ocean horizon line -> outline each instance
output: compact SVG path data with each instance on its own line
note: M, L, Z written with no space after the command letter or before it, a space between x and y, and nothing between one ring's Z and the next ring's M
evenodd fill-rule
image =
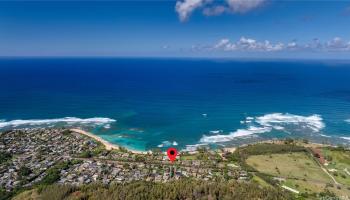
M169 59L174 60L200 60L198 61L206 60L210 60L214 61L217 60L230 61L263 62L274 62L272 61L281 62L285 61L287 62L291 62L306 61L315 62L319 61L322 62L326 61L345 62L347 63L350 62L350 58L347 59L343 58L330 58L324 57L318 58L306 57L308 58L298 57L289 58L277 57L273 57L269 58L263 57L225 57L215 56L211 57L201 56L192 56L194 57L188 56L150 56L105 56L75 55L60 55L56 56L52 55L46 56L39 55L29 56L23 55L25 56L1 56L0 54L0 59L122 59L128 59L143 60L141 59L150 60L165 60L169 61Z

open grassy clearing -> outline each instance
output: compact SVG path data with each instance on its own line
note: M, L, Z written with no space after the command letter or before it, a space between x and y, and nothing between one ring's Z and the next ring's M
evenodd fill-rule
M196 160L197 159L196 155L181 155L180 158L180 160Z
M254 181L260 184L261 186L266 187L274 187L268 183L261 178L257 176L254 175L252 179Z
M246 162L251 166L258 170L258 171L278 177L288 178L295 179L303 179L310 180L316 182L328 183L332 183L332 181L321 169L316 162L309 157L306 153L300 152L296 153L276 154L250 156Z
M285 178L286 180L282 184L297 190L300 192L314 193L316 192L318 193L324 191L326 187L331 191L340 196L350 196L350 191L347 186L343 185L342 187L338 188L330 178L320 167L316 162L305 153L301 152L295 153L274 154L266 155L256 155L248 157L246 161L249 165L261 172L277 177Z
M328 166L326 166L326 167L338 182L347 186L350 186L350 153L349 151L333 150L328 148L324 148L322 151L323 154L328 161Z

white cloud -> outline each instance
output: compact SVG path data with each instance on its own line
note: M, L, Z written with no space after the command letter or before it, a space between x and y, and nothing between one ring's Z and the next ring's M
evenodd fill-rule
M236 49L236 45L232 43L231 44L229 39L224 39L220 40L217 44L214 45L214 49L222 49L226 51L234 50Z
M178 14L181 21L186 21L190 16L196 9L203 9L203 14L208 16L219 15L223 13L244 13L257 8L265 2L265 0L227 0L223 1L205 0L178 0L176 3L175 9Z
M243 37L242 37L236 42L232 42L231 43L229 39L224 39L220 40L217 44L214 45L214 49L221 50L230 51L234 51L238 50L243 51L279 51L283 49L284 48L284 44L280 43L273 44L266 40L262 42L260 42L254 39Z
M326 46L327 48L328 49L332 51L334 50L343 51L350 50L350 42L346 42L341 39L342 38L336 37L331 40L332 41L327 42Z
M227 7L220 5L218 6L208 7L203 10L203 14L207 16L214 16L219 15L227 11Z
M256 8L260 6L265 0L227 0L227 2L229 6L231 11L237 13L244 13Z
M308 43L300 44L295 41L289 42L285 44L281 42L272 43L268 40L263 41L259 41L255 39L245 37L241 37L240 39L234 42L227 38L221 39L216 44L212 45L212 50L220 51L250 51L265 52L288 51L315 51L319 52L350 51L350 42L347 42L338 37L336 37L331 40L326 42L322 42L318 39L314 39Z
M178 14L181 21L186 21L194 10L201 7L206 3L210 1L207 0L186 0L182 1L177 1L176 4L175 9Z

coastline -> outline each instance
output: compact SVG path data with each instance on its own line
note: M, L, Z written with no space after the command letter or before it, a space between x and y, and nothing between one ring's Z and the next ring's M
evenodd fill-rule
M111 143L98 136L91 133L78 128L73 128L69 130L71 131L88 137L89 137L96 140L96 141L100 142L105 146L106 150L119 150L120 148L120 146ZM129 149L126 148L128 151L137 154L146 154L149 152L135 150ZM124 148L126 147L122 147Z
M100 142L105 146L106 150L111 150L115 149L116 150L120 149L120 145L113 144L106 140L96 135L84 130L77 128L71 128L70 130L75 133L81 134L88 137ZM232 153L236 151L238 147L243 147L249 145L257 144L262 143L271 143L280 144L285 142L282 140L262 140L262 141L251 143L243 144L238 146L226 147L222 149L223 151ZM307 144L302 144L305 146L313 148L321 147L334 146L336 145L334 145L317 143L318 142L310 142ZM153 153L150 151L143 151L135 150L124 147L122 148L124 148L131 152L135 154L142 154ZM191 152L197 152L197 150L195 150Z

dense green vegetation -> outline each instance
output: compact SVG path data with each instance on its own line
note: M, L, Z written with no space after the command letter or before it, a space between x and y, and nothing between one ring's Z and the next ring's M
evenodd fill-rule
M10 153L4 152L0 152L0 164L4 163L12 158L12 155Z
M32 173L32 170L29 168L25 166L22 166L19 170L19 175L21 178L22 179L26 177L27 176Z
M12 193L4 191L6 190L1 188L0 189L0 200L3 200L10 199L10 198L12 194Z
M74 164L73 163L69 161L70 162L62 162L57 164L53 167L49 169L46 171L46 175L41 181L38 185L41 187L44 186L49 185L55 183L58 179L59 181L60 175L60 171L64 169L68 169L70 165Z
M166 183L158 183L138 181L126 184L122 184L106 186L100 185L90 185L79 187L57 185L53 185L46 187L39 193L42 200L48 199L52 200L69 199L93 199L116 200L121 199L125 200L146 199L277 199L275 200L294 199L290 194L274 188L261 188L258 184L252 183L224 182L219 181L215 182L198 181L189 179L184 179Z

